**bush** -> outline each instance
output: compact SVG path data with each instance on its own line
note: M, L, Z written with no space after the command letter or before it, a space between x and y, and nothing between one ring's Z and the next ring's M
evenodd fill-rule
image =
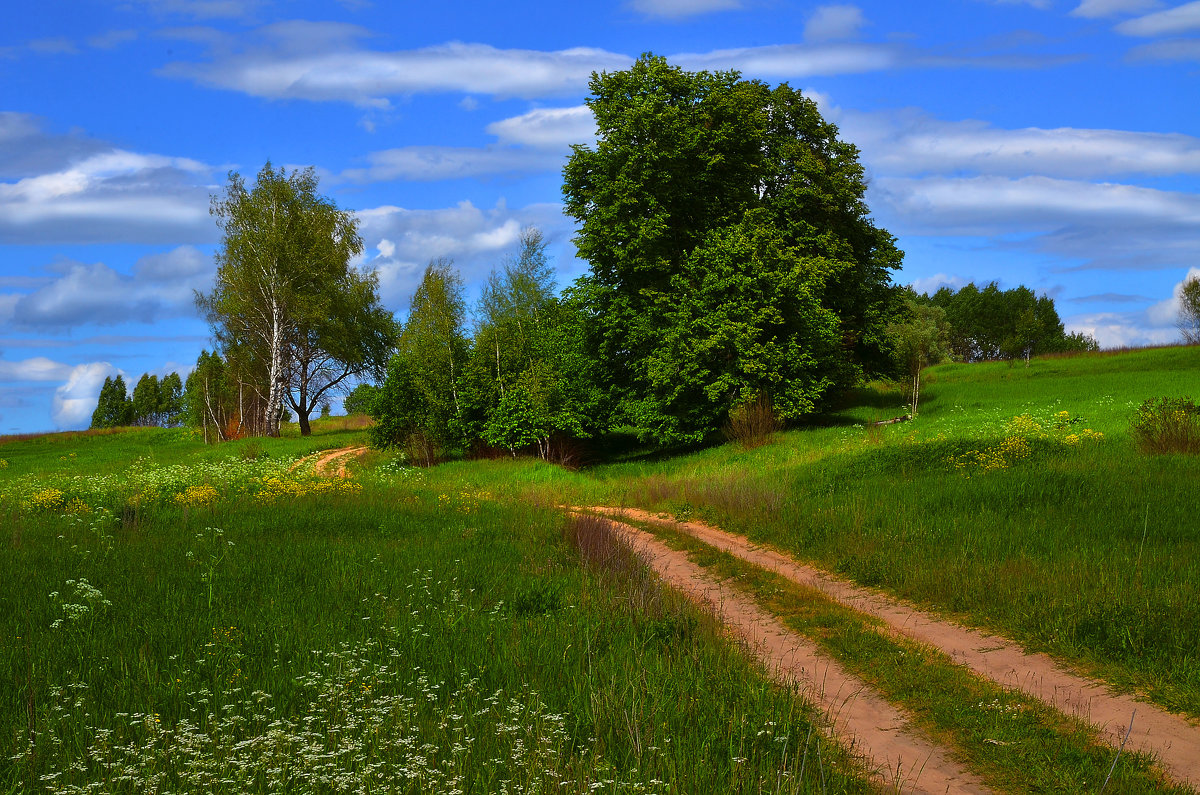
M724 431L727 438L749 448L760 446L768 442L776 431L781 430L781 424L777 417L769 397L760 393L756 399L735 408L730 412Z
M1137 410L1132 421L1132 430L1139 448L1144 452L1157 454L1168 453L1181 453L1200 454L1200 407L1189 397L1173 398L1161 397L1147 400Z

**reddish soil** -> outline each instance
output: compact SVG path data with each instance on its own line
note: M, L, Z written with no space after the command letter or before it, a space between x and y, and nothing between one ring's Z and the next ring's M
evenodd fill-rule
M782 680L797 685L806 697L826 714L833 734L841 739L864 761L874 777L890 791L905 793L953 793L963 795L991 792L978 778L953 759L946 749L933 742L911 723L908 717L837 663L822 654L813 643L786 628L774 615L756 605L749 597L711 577L682 552L670 548L649 533L622 523L612 522L629 540L632 548L669 584L694 599L710 606L720 620L745 642L764 665Z
M597 507L586 510L672 527L725 552L772 571L796 583L820 591L831 599L884 622L890 631L907 636L939 650L978 675L1038 699L1067 714L1091 723L1115 747L1120 746L1132 718L1133 726L1126 748L1153 754L1171 778L1184 785L1200 784L1200 724L1127 695L1112 693L1105 684L1073 673L1047 655L1030 653L1011 640L949 622L879 592L853 584L811 566L805 565L774 549L752 543L749 539L697 522L683 522L639 510ZM687 559L682 552L673 555Z
M324 452L314 465L313 470L314 474L321 476L337 477L344 478L348 476L346 467L351 457L357 458L365 454L369 448L365 446L357 446Z
M369 448L364 446L353 446L339 449L315 453L298 460L287 470L292 472L311 459L317 459L313 466L313 473L320 476L344 478L348 476L346 466L351 457L360 457L366 453ZM338 466L333 468L336 461Z

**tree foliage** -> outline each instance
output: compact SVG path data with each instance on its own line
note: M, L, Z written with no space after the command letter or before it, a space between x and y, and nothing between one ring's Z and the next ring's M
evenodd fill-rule
M1051 298L1045 295L1038 296L1029 288L1024 286L1002 291L994 281L981 289L972 283L956 291L944 286L931 297L920 299L944 310L951 329L951 351L955 359L968 362L1018 358L1047 353L1098 349L1096 342L1082 333L1067 334Z
M836 127L823 121L814 103L785 84L775 88L741 79L736 72L687 72L648 54L627 71L593 75L588 103L596 118L599 136L596 147L576 146L563 174L566 210L581 223L575 245L591 266L585 291L591 299L589 345L624 416L660 441L698 440L719 426L732 408L765 393L783 417L794 418L817 408L831 390L887 366L886 322L892 311L890 273L902 259L891 235L872 224L864 201L865 183L856 148L838 139Z
M888 332L893 342L895 359L898 367L911 381L910 417L916 418L918 412L921 372L925 367L942 362L950 356L950 326L941 307L919 303L910 299L905 301L905 315L903 319L889 325Z
M97 407L94 411L90 427L94 429L103 429L126 426L131 424L133 417L132 405L128 396L125 381L120 374L114 377L106 377L99 394Z
M135 385L131 401L132 425L151 426L159 425L160 403L160 395L159 382L157 376L149 374L143 374Z
M374 276L356 272L348 263L363 249L354 214L339 209L333 201L318 194L317 176L311 168L289 174L268 164L258 173L254 187L248 190L240 174L232 171L224 195L213 198L211 210L225 234L217 258L218 272L212 293L197 296L197 302L209 318L222 355L239 381L239 423L252 432L276 436L284 400L298 412L302 433L306 433L309 414L334 388L353 375L381 367L394 338L390 315L379 307Z
M465 450L479 443L506 449L514 454L528 447L548 458L555 437L585 438L602 422L598 390L593 386L591 362L585 354L583 302L574 290L556 296L552 271L545 256L545 240L535 228L523 230L518 251L492 274L469 318L459 274L448 261L431 261L412 300L410 312L384 380L370 404L376 424L370 431L373 446L404 449L413 461L430 464L449 450Z
M1192 345L1200 344L1200 275L1195 275L1185 280L1180 293L1180 311L1178 323L1186 344Z

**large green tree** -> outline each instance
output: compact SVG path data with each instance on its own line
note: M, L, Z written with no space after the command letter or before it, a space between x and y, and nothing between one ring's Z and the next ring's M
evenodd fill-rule
M90 427L96 429L114 428L131 424L133 418L132 407L127 392L125 381L120 374L114 377L106 377L98 397L98 404L93 414Z
M593 75L588 102L599 128L596 147L577 145L564 171L565 210L580 222L576 246L592 268L581 290L591 298L590 348L625 415L658 441L697 440L717 428L731 409L763 395L789 420L815 409L832 389L849 384L862 373L890 366L885 327L894 309L890 272L902 261L892 236L872 223L864 199L866 185L856 148L837 137L837 128L822 119L814 102L791 88L741 79L737 72L688 72L646 54L630 70Z
M275 170L268 161L249 190L240 175L232 171L224 194L213 198L211 210L225 234L216 257L218 270L212 293L197 295L197 302L210 319L218 345L239 374L254 374L254 381L243 384L242 394L253 393L257 417L251 423L243 412L240 421L257 431L276 436L285 399L300 414L302 429L324 393L350 375L373 366L381 370L383 353L390 346L390 323L378 305L374 278L355 272L349 261L363 250L354 215L318 193L318 181L313 168L297 171Z

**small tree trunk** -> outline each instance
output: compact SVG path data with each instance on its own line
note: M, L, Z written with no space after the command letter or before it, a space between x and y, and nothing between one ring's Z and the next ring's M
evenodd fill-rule
M920 379L920 370L918 369L914 374L912 399L911 412L911 418L915 419L917 415L919 397Z

